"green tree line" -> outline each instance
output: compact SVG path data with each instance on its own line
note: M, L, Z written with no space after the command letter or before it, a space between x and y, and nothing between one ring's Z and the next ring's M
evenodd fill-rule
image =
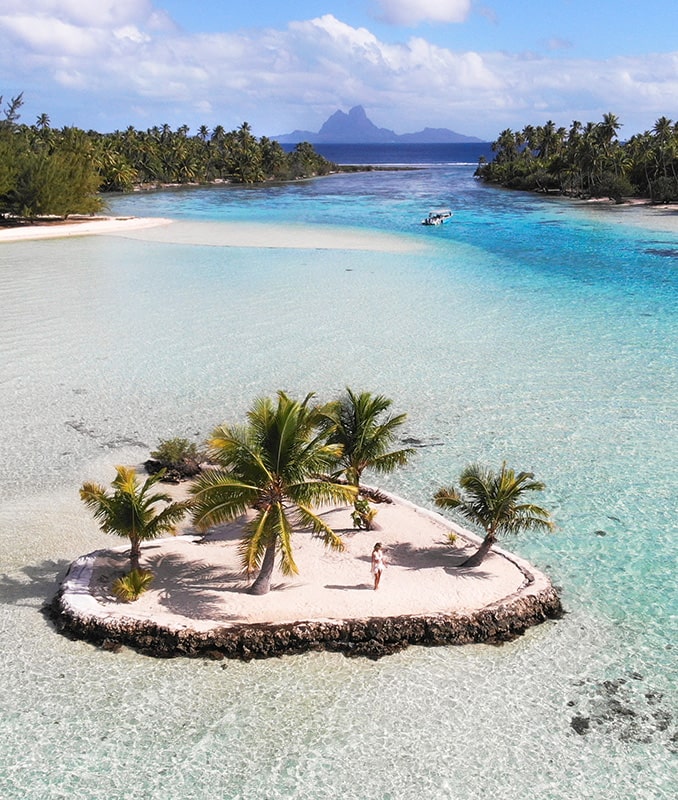
M598 123L573 121L569 128L557 127L552 120L538 126L527 125L520 131L505 129L491 145L496 157L490 162L482 159L475 174L485 181L516 189L541 192L557 192L570 196L584 198L609 197L620 203L624 197L635 196L648 198L657 203L665 203L678 200L678 124L665 117L659 118L652 129L636 135L623 142L618 139L618 131L622 126L616 114L606 113Z
M285 181L327 174L337 167L319 155L309 143L300 143L288 154L278 142L265 137L257 139L246 121L237 130L227 131L219 124L211 131L203 124L193 136L186 125L173 129L167 124L140 131L131 126L124 130L105 133L73 127L52 128L48 114L40 114L33 125L20 124L19 119L23 99L21 94L5 103L0 120L0 215L28 218L50 215L65 217L73 213L91 213L103 207L102 192L127 192L139 185L148 185L226 182L251 184L267 181Z

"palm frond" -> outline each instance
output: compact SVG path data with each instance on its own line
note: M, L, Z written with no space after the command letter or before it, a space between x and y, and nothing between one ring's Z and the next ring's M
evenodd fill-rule
M239 545L239 552L243 566L248 575L260 568L264 553L271 537L270 509L263 509L258 515L245 526L245 534Z
M193 522L199 528L204 530L212 526L231 521L246 513L251 506L255 503L259 495L259 487L242 481L236 476L225 470L205 470L191 486L189 490L192 497L191 505Z
M275 525L277 537L277 541L281 556L280 566L283 575L290 576L298 573L298 568L294 560L292 549L292 535L293 531L289 520L282 507L278 506L274 511L277 516L277 520Z
M452 486L442 487L434 494L434 501L437 506L444 508L451 508L455 509L462 505L463 502L458 490Z
M535 529L553 530L554 526L548 511L535 504L520 502L526 492L541 491L545 488L543 483L534 479L533 473L527 472L516 473L504 463L498 471L476 463L468 465L461 472L458 489L452 486L439 489L434 496L435 503L440 507L452 509L467 519L483 528L488 536L516 533L522 530Z
M315 537L322 539L325 546L337 551L342 551L346 548L343 541L329 525L309 508L301 505L297 507L300 524L307 528L311 529Z

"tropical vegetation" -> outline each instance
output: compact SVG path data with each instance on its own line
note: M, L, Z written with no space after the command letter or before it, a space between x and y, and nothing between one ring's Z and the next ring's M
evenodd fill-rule
M505 129L491 145L496 157L489 162L482 158L475 175L483 180L510 188L541 192L555 192L579 198L609 197L618 202L629 196L644 197L658 203L678 201L678 123L664 116L658 119L652 129L635 135L622 142L617 137L622 125L618 117L606 112L600 122L583 124L575 119L568 128L558 127L550 120L543 125L527 125L520 131Z
M118 578L113 582L112 589L113 593L121 600L125 602L130 602L135 600L150 587L154 577L151 571L143 569L132 569L130 572Z
M504 463L498 471L476 463L469 465L463 469L459 479L459 488L448 486L440 488L433 498L438 507L454 510L466 519L484 529L485 535L480 547L460 566L473 567L481 564L501 534L517 534L523 530L537 529L552 530L554 525L549 512L538 505L525 501L525 494L545 489L544 483L535 479L532 472L521 472L517 474Z
M191 506L189 501L172 501L172 497L166 493L152 491L153 487L162 477L162 473L150 476L140 485L135 468L117 466L110 492L100 484L85 481L80 490L81 500L92 512L102 531L127 538L130 542L130 564L132 570L139 570L141 543L167 533L174 533L177 525Z
M319 155L309 143L301 143L289 154L278 142L265 137L255 138L247 121L236 130L226 131L220 124L210 130L202 124L192 136L187 125L183 125L174 130L167 123L141 131L132 127L106 134L74 127L53 128L47 114L40 114L33 125L21 124L19 119L24 97L20 93L5 104L0 95L0 215L30 219L42 216L64 217L76 213L89 214L103 208L102 192L126 192L138 186L224 182L248 184L274 180L285 181L327 174L337 167Z
M215 429L209 442L211 456L219 467L205 471L196 479L190 490L193 502L193 522L200 530L232 520L254 510L253 515L246 524L240 550L243 567L249 576L258 573L249 590L253 594L268 593L277 555L283 575L299 573L294 558L292 537L295 529L307 528L329 548L339 551L345 549L342 540L317 512L315 508L329 502L349 502L355 498L355 487L320 477L333 468L341 454L341 445L329 442L323 428L323 413L310 394L300 401L291 398L281 391L274 402L270 397L256 400L247 414L247 424L239 426L221 425Z
M160 441L156 450L150 452L151 458L144 463L144 467L149 474L156 474L162 470L163 474L161 478L162 482L176 483L199 474L201 470L201 464L206 457L197 444L183 437L176 437Z
M373 395L368 392L356 393L347 387L345 396L323 408L324 426L330 443L341 447L336 476L343 475L356 490L354 505L353 520L356 527L370 529L376 510L370 507L367 495L359 483L366 468L382 474L393 472L398 466L405 465L414 451L410 448L391 449L406 418L406 413L393 416L388 412L393 401L382 395Z

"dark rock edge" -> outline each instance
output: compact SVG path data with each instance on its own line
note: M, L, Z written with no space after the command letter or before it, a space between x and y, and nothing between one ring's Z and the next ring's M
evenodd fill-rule
M340 620L313 620L275 624L261 623L214 628L203 632L187 629L178 630L158 625L152 621L127 618L105 618L77 614L63 602L63 590L59 591L46 610L59 632L72 638L84 640L109 651L127 646L143 654L159 658L184 657L204 657L219 660L226 658L249 660L323 650L376 659L398 652L411 644L425 646L460 645L473 643L500 644L517 638L530 627L552 619L559 619L564 613L560 599L551 584L537 592L523 591L468 615L408 615Z

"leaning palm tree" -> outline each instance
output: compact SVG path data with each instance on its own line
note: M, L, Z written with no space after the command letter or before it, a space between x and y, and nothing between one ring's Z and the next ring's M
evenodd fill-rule
M407 414L391 416L387 413L392 404L391 400L382 395L373 395L367 391L357 394L347 387L346 395L336 402L328 404L323 411L329 443L340 445L342 449L339 459L340 470L337 474L344 474L348 483L356 488L354 520L359 528L361 519L367 529L374 514L360 488L360 482L363 472L368 468L383 474L393 472L397 467L405 464L414 451L410 448L390 450L397 436L397 431L405 422Z
M537 505L521 502L526 492L541 491L545 488L543 483L535 480L533 473L521 472L517 474L504 463L498 472L478 464L470 464L461 472L458 489L452 486L439 488L434 497L435 502L439 507L453 509L470 521L479 525L485 530L484 540L476 552L460 566L472 567L480 565L499 535L517 533L522 530L535 529L553 530L554 526L548 511Z
M311 403L312 393L302 401L291 400L284 392L278 392L276 405L270 398L257 399L247 415L248 423L244 426L220 426L214 431L210 442L211 454L220 468L207 470L195 481L190 490L194 500L193 521L201 529L236 519L254 508L256 514L246 523L241 548L242 565L249 575L259 571L249 591L253 594L266 594L269 590L277 552L280 556L280 566L284 575L298 574L293 555L292 534L296 527L308 528L330 548L341 551L344 546L342 540L313 508L328 502L348 502L356 495L353 487L319 479L317 475L327 471L340 455L340 446L328 443L320 427L321 417L319 409Z
M153 539L165 533L174 533L176 526L190 507L190 501L172 502L172 497L165 493L151 493L152 488L162 477L162 471L148 478L139 486L135 468L116 466L117 475L112 484L113 492L109 493L102 485L89 482L84 483L80 490L80 497L87 507L92 511L102 531L129 538L131 544L130 555L131 570L139 570L140 542ZM157 514L155 506L159 503L165 503L164 507Z

